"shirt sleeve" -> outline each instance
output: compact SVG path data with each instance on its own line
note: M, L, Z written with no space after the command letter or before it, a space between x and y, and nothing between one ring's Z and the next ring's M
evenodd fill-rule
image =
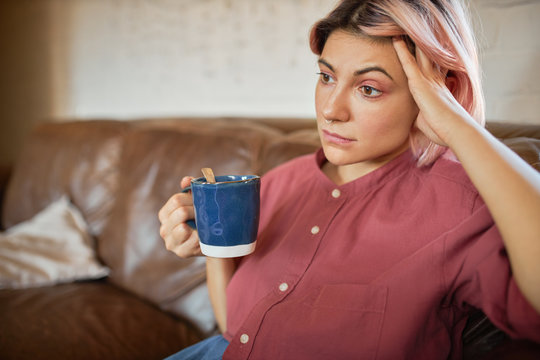
M449 296L448 300L451 304L463 310L470 306L481 309L493 324L514 338L524 338L540 342L540 316L532 307L519 290L513 277L508 257L500 234L485 204L479 200L480 204L466 220L453 230L446 234L445 249L444 277Z

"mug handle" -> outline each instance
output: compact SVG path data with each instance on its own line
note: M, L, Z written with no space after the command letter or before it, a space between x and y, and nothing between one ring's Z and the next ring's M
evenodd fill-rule
M190 219L185 222L191 227L191 228L196 230L197 229L196 224L194 219ZM191 185L190 185L180 191L183 193L185 193L191 191Z

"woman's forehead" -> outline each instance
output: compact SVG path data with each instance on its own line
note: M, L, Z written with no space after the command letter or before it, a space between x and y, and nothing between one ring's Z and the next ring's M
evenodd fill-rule
M377 39L360 34L356 34L342 30L336 30L330 34L326 42L321 55L326 52L338 50L341 52L346 48L352 52L364 52L365 56L368 56L372 54L378 54L391 53L395 55L391 40L383 38Z
M324 60L324 63L330 64L337 71L341 70L353 73L368 66L373 67L379 67L385 70L389 74L391 78L396 80L405 79L405 75L396 53L393 47L391 40L385 41L376 41L369 37L340 30L336 30L330 34L324 47L320 58Z

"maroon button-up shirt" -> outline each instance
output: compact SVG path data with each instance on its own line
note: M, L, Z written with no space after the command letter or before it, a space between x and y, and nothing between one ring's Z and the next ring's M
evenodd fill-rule
M540 317L525 300L515 285L500 235L487 209L459 163L441 157L432 167L418 168L407 151L384 166L352 182L338 187L319 170L325 160L321 150L316 155L303 156L272 171L262 179L262 207L258 246L255 252L242 260L227 289L228 320L226 338L230 342L223 359L456 359L461 357L461 334L471 307L481 308L495 324L513 336L524 336L540 341Z

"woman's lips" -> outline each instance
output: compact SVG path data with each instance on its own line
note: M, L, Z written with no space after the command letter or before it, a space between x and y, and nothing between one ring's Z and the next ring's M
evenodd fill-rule
M353 142L356 140L352 139L346 138L336 133L333 133L327 130L323 130L323 134L326 141L332 143L343 145L344 144L348 144Z

